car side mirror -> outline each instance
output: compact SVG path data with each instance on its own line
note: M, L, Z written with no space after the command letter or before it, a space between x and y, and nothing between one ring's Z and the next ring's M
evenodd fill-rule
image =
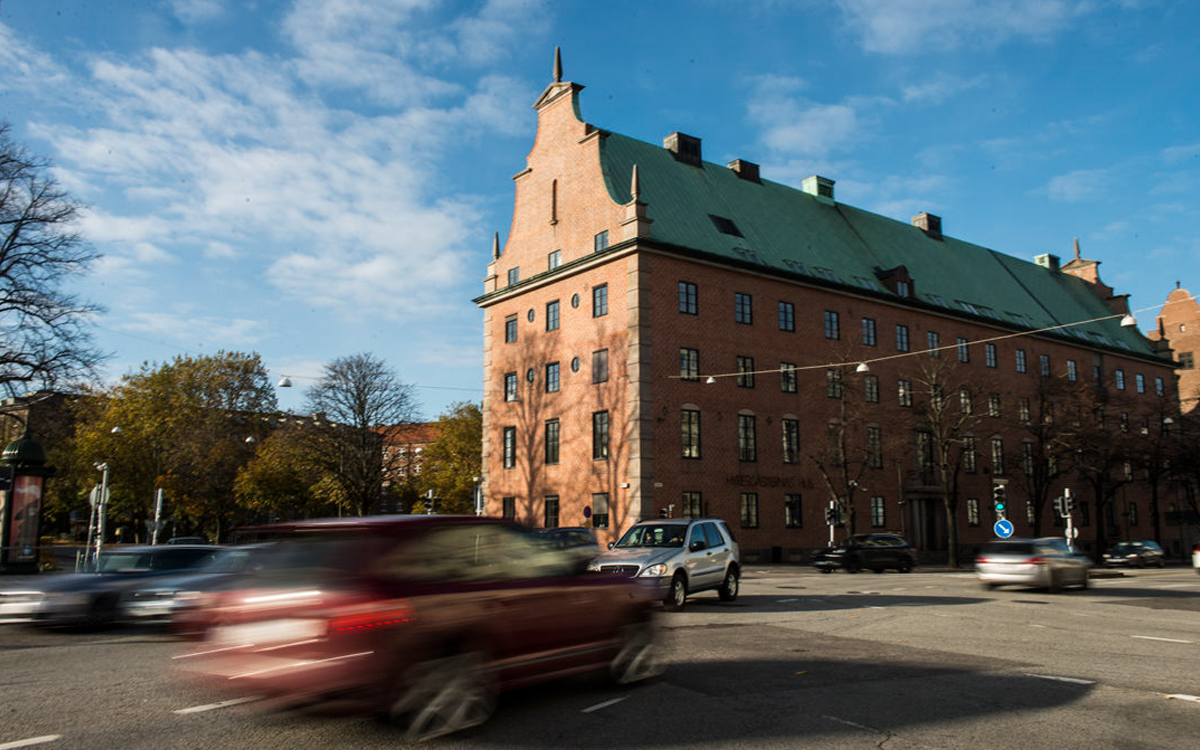
M705 541L701 540L695 540L689 545L689 550L693 552L699 551L705 549L706 545Z
M607 547L610 551L614 546L614 542L611 542L607 543Z

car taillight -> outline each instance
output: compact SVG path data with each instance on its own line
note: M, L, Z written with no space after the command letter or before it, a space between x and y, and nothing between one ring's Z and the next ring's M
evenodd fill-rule
M992 562L989 558L981 556L975 559L976 564L988 564Z
M1047 565L1047 560L1041 557L1032 557L1025 562L1030 565Z
M327 633L331 636L371 630L378 630L399 626L412 621L415 617L415 613L412 607L406 601L382 610L376 610L365 612L348 613L334 618L329 622Z

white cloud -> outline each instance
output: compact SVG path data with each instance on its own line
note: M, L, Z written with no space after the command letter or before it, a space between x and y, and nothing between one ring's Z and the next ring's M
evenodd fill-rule
M70 77L67 71L54 60L52 56L25 43L12 28L0 22L0 72L0 91L8 90L27 91L39 93L52 89L66 82Z
M955 95L981 86L984 82L984 76L977 76L969 79L940 73L934 73L929 78L918 83L914 83L903 86L901 90L903 101L907 103L923 103L940 104Z
M852 107L842 104L826 104L771 98L759 98L750 104L749 112L752 120L763 129L761 140L770 148L783 153L805 156L823 156L856 139L860 129L859 115Z
M1104 169L1078 170L1051 178L1045 189L1048 196L1051 200L1066 202L1077 202L1094 198L1102 194L1109 180L1109 171Z
M1164 162L1171 165L1176 165L1191 160L1200 158L1200 143L1164 148L1162 152L1162 157Z
M170 6L173 13L182 21L186 23L194 23L214 20L224 14L226 10L224 0L170 0Z
M120 330L129 333L135 333L167 342L174 342L184 348L212 349L252 345L259 341L266 331L266 326L260 321L241 318L220 318L205 316L198 316L169 312L134 312L124 317Z

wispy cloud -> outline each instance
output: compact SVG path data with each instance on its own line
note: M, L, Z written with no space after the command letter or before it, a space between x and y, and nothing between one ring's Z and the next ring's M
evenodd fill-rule
M985 80L984 75L967 78L940 73L935 73L925 80L903 86L901 90L902 100L907 103L924 103L939 104L943 102L957 94L982 86Z
M1062 175L1058 175L1051 178L1045 188L1047 196L1052 200L1064 202L1076 202L1094 198L1102 194L1106 188L1109 180L1110 174L1109 170L1103 169L1077 170Z

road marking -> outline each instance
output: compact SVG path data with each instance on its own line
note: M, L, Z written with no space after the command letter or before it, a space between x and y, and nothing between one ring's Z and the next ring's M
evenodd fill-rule
M822 718L866 731L880 734L884 733L879 730L872 727L860 724L854 722L829 715L822 715Z
M1188 640L1176 639L1170 638L1158 637L1135 635L1131 635L1132 638L1157 641L1186 644L1192 644L1195 642Z
M584 709L580 712L585 713L592 713L611 706L626 700L627 696L612 699L599 703Z
M209 711L260 700L262 696L251 696L241 698L222 701L215 703L181 709L173 711L174 714L182 715Z
M1200 703L1200 696L1195 696L1183 694L1169 694L1164 696L1167 699L1181 700Z
M61 735L48 735L0 744L0 750L11 750L17 748L27 747L40 744L56 741L61 738Z
M787 603L799 601L799 599L795 598L786 598L788 599L783 599L777 600L777 603Z
M1025 673L1026 676L1042 679L1062 682L1074 684L1080 684L1087 685L1096 684L1095 681L1076 678L1057 676Z
M1047 628L1048 626L1040 624L1030 624L1029 627L1040 628Z

